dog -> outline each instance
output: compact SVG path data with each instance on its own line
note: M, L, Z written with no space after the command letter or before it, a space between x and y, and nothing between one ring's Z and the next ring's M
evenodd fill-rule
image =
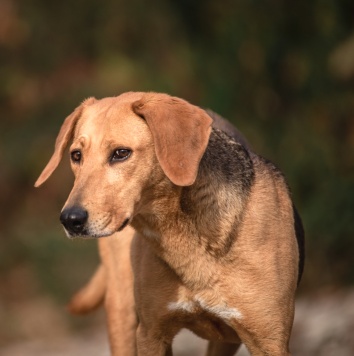
M134 230L128 226L123 232L114 234L110 237L98 240L99 253L102 262L97 269L87 284L78 291L71 299L67 307L70 313L76 315L88 314L104 304L108 320L108 332L111 351L113 355L136 355L135 340L135 326L137 321L132 306L134 306L134 300L132 288L132 274L131 263L126 263L126 257L130 255L130 244L134 234ZM213 120L212 126L225 132L231 137L248 149L250 149L249 144L242 134L228 121L208 108L207 113Z
M61 214L61 221L69 237L98 237L109 236L132 226L136 232L130 241L131 260L134 278L134 298L137 315L136 344L138 355L172 355L172 339L181 328L188 328L198 335L210 340L207 355L233 355L243 342L252 355L289 355L289 340L293 321L295 292L302 273L304 236L300 218L292 202L288 187L282 174L273 164L259 156L223 131L212 127L212 118L206 111L183 100L165 94L129 92L116 97L98 100L91 98L83 102L65 121L58 135L54 153L35 185L39 186L50 176L59 163L68 142L73 138L70 152L75 183Z
M99 254L102 262L97 269L87 284L78 291L71 299L67 306L69 312L74 315L82 315L92 312L103 304L106 310L108 325L108 332L110 343L111 353L114 355L136 355L135 335L137 319L134 310L134 300L132 284L132 274L131 263L126 260L130 253L130 245L134 234L134 230L128 226L122 232L114 234L110 237L98 240ZM225 132L231 137L248 149L250 149L249 144L242 134L228 121L208 108L207 113L213 120L212 126Z

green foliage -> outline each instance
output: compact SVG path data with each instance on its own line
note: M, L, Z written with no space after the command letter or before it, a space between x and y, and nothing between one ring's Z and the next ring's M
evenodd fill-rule
M113 1L81 0L70 3L38 0L21 2L8 0L0 3L4 26L0 26L1 65L0 108L0 213L1 263L1 276L21 262L33 267L43 289L59 295L57 278L70 289L71 282L66 282L68 266L77 266L76 255L80 249L86 252L81 243L60 240L57 230L59 224L54 216L60 209L70 188L68 171L61 168L54 178L41 190L34 191L31 187L50 155L56 133L65 116L87 96L105 97L131 90L164 91L187 99L196 104L210 108L233 121L246 135L256 151L273 160L286 173L305 226L307 237L308 261L305 277L306 285L354 283L353 240L354 202L354 90L354 43L352 19L354 3L349 1L307 1L285 2L276 0L254 1L186 1ZM93 260L94 242L91 246L85 263ZM65 268L59 273L60 256L64 256ZM48 222L39 224L43 217L50 215Z

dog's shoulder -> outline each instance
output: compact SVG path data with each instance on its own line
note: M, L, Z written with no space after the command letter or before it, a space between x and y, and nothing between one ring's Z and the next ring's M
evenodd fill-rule
M215 177L219 184L227 184L236 185L243 190L249 190L252 185L254 178L254 171L253 164L249 150L240 142L236 141L233 137L229 135L225 132L216 128L212 128L212 129L207 148L201 162L201 167L202 171L206 171Z

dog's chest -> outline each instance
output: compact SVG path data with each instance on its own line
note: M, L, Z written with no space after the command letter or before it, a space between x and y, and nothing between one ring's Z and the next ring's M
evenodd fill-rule
M174 311L186 313L193 313L197 314L204 313L208 313L221 320L227 324L233 319L238 320L242 319L242 313L236 308L228 306L224 301L219 304L210 304L200 296L196 295L191 299L186 299L168 303L167 307L169 311Z
M212 303L198 294L191 298L182 298L168 303L167 308L173 318L177 318L183 321L186 327L201 337L211 340L218 340L222 338L225 340L234 341L239 338L231 326L233 323L242 319L242 315L241 311L234 307L229 306L226 302L222 301L216 303Z
M242 320L243 316L241 311L235 307L228 305L228 303L215 295L215 293L201 293L187 296L184 292L180 292L178 299L169 302L166 306L168 312L173 320L179 319L185 328L186 327L201 337L211 340L220 340L220 338L233 342L239 338L233 328L234 324Z

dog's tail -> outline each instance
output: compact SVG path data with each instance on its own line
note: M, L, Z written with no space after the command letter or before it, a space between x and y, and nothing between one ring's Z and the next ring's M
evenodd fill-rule
M94 274L86 285L77 292L73 296L67 306L68 311L73 314L85 314L90 312L96 309L101 306L104 300L106 289L107 279L105 267L101 263Z

